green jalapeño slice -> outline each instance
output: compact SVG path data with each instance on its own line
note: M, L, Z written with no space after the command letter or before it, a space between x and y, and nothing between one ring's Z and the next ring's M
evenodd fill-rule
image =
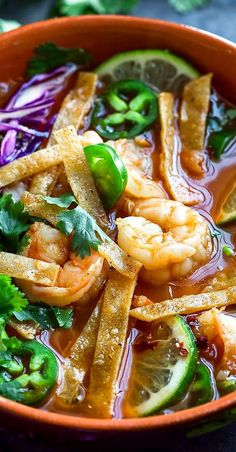
M56 358L53 352L49 349L35 340L29 340L27 341L18 341L18 345L12 350L8 350L0 353L0 395L21 403L28 405L34 405L40 402L45 398L56 382L58 374L58 366Z
M97 188L105 208L110 209L114 206L124 190L126 186L128 178L127 170L123 162L115 150L111 146L104 144L98 144L85 147L84 152L94 179Z
M111 85L107 92L96 101L91 120L98 134L107 139L132 138L140 134L147 128L153 124L157 118L158 111L156 94L143 82L136 80L122 80Z

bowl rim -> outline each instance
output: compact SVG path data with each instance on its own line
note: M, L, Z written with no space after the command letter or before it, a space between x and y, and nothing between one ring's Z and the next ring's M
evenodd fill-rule
M88 418L61 413L51 412L28 406L21 404L0 396L0 412L18 417L25 421L33 421L39 424L51 426L58 426L66 428L87 431L131 431L149 430L188 423L204 420L230 409L236 407L236 391L198 407L186 409L165 415L164 414L141 418L115 419L108 419ZM156 19L146 18L131 16L109 15L88 15L84 16L56 18L35 22L5 33L1 37L1 42L7 44L8 40L17 40L20 36L45 27L58 28L58 26L65 26L70 23L79 24L93 21L95 26L98 21L105 24L109 22L115 23L120 21L132 28L142 24L148 26L154 25L162 29L177 30L181 30L191 34L193 38L200 37L207 42L222 47L228 52L236 51L236 44L229 40L218 36L213 33L187 25Z

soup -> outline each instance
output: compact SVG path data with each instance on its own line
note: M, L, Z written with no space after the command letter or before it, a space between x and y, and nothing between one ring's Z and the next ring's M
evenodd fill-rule
M0 116L1 139L0 198L0 287L1 293L0 314L0 394L18 402L54 412L64 412L76 416L111 418L124 418L167 413L207 403L236 389L236 320L234 307L236 303L235 230L236 207L235 166L236 108L214 90L214 74L201 74L187 62L169 52L160 50L134 51L116 55L89 73L90 56L81 49L75 49L74 54L53 44L45 44L35 51L35 58L29 62L26 80L3 86ZM56 65L49 57L49 52L58 54Z

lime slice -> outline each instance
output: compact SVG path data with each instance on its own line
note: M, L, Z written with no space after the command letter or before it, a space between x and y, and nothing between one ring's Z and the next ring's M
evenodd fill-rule
M232 190L227 197L224 203L217 221L217 224L222 225L236 220L236 184L235 184Z
M166 91L177 92L189 81L199 76L199 73L191 65L181 58L165 50L138 50L117 54L97 67L96 72L101 80L108 83L123 79L136 79L144 81L157 91Z
M148 337L152 339L148 348L134 351L130 378L128 388L124 398L123 409L124 415L127 417L146 416L159 411L175 403L187 390L192 380L196 368L197 358L197 349L193 333L183 318L179 316L174 316L161 322L153 322Z

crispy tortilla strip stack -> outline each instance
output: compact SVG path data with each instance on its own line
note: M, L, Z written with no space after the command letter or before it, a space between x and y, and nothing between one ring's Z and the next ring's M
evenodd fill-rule
M89 407L93 409L93 412L96 417L109 418L112 416L113 405L116 394L116 384L122 357L127 332L129 313L137 278L131 280L121 275L116 271L111 271L107 283L104 293L104 298L102 307L99 327L93 362L90 373L90 382L88 390L88 401Z
M99 300L77 340L72 347L70 353L63 366L63 370L64 372L62 384L57 393L58 398L57 399L58 403L68 406L74 403L78 398L82 383L86 374L89 370L93 359L97 336L103 300L103 295Z
M204 151L204 145L206 128L210 99L212 74L210 73L187 83L184 88L180 112L180 121L179 125L180 129L180 135L182 146L182 159L187 169L192 172L197 174L201 174L204 172L203 163L203 156L199 155Z
M160 160L160 170L168 189L174 200L181 202L184 204L189 206L194 205L202 201L202 195L189 186L185 180L180 176L177 164L178 159L177 154L177 144L175 140L174 115L174 96L170 93L160 93L159 98L159 102L161 125L161 138L162 150Z
M38 151L34 153L18 159L0 168L0 188L1 188L14 182L14 183L19 181L25 178L33 175L43 170L47 169L53 165L56 165L62 161L61 154L57 146L53 146Z
M98 250L101 255L106 259L111 266L112 266L119 272L125 276L132 279L137 273L141 268L141 264L128 255L114 242L108 238L108 241L101 244ZM22 198L24 204L30 215L38 217L46 220L56 227L58 220L57 215L61 212L65 210L59 207L47 204L47 202L43 200L41 196L34 195L27 192L25 192Z
M48 263L43 261L9 253L5 252L0 252L0 273L6 275L16 278L25 280L48 286L54 286L57 279L58 274L60 266L52 263Z
M69 125L73 125L77 131L84 126L85 118L92 106L96 90L97 79L97 75L93 73L79 72L75 86L67 95L64 99L62 103L55 122L52 129L48 143L48 146L54 145L56 141L54 136L54 132ZM50 195L50 186L55 185L60 174L55 171L52 167L50 171L41 172L40 176L34 176L31 186L30 192L38 194ZM47 192L43 192L41 189L47 187L48 179L52 179ZM38 186L41 190L36 192ZM63 165L61 165L61 170L63 169Z
M129 312L131 316L143 321L150 322L157 320L161 320L167 317L179 314L189 314L207 310L214 308L219 308L234 304L236 301L236 285L225 290L215 291L193 295L184 296L180 298L168 300L158 303L148 305L133 309ZM140 303L142 302L145 297L141 296L136 298L141 298Z
M65 167L67 178L76 199L81 207L85 209L90 215L94 217L97 223L105 230L108 228L108 220L100 199L98 195L92 175L88 166L86 158L80 141L78 138L76 131L74 127L68 127L55 132L55 137L60 149Z

